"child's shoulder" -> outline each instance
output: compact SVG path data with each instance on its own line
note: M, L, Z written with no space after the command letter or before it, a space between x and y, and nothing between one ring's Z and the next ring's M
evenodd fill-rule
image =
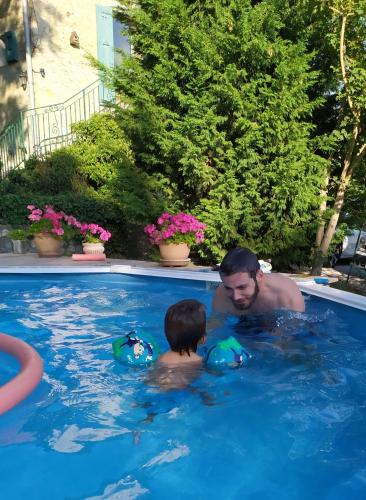
M173 351L169 351L159 356L158 362L165 365L183 365L195 363L202 363L202 357L196 354L197 353L192 353L188 356L187 354L182 355Z

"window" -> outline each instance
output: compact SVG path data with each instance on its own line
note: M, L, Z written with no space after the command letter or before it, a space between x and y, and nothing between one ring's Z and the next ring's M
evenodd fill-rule
M97 5L96 8L97 32L97 52L98 60L109 67L113 67L119 64L121 57L115 49L120 49L129 55L131 52L131 46L128 37L120 33L123 27L123 26L120 22L113 18L112 12L114 7L108 7ZM105 100L114 100L114 93L108 89L101 85L100 100L101 102Z

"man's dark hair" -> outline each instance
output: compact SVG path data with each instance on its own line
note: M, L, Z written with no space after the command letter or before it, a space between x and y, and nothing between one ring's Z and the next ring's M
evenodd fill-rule
M170 346L171 350L180 354L186 353L190 356L190 352L196 352L199 340L206 335L206 313L204 304L194 299L186 299L170 306L165 315L165 333Z
M237 273L246 272L254 279L256 278L256 272L260 269L260 265L258 261L257 256L247 248L236 248L229 251L224 258L220 265L219 269L220 275L227 276Z

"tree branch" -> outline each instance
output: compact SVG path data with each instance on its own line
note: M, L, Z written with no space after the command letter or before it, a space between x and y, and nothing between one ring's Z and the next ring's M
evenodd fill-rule
M361 162L366 153L366 143L364 143L360 148L356 156L358 162Z
M329 6L330 10L331 10L336 13L336 14L340 16L341 15L342 15L341 11L340 11L334 7L333 6Z
M348 16L346 14L342 14L342 20L340 38L340 45L339 50L341 71L346 93L349 106L352 113L358 122L359 119L359 113L355 109L351 95L345 64L346 49L345 40L345 35L347 19Z

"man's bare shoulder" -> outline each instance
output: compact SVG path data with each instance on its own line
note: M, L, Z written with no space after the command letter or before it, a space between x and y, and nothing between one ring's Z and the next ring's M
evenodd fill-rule
M280 302L280 307L288 309L295 311L302 312L305 310L305 306L303 297L300 290L295 281L288 277L280 273L273 273L266 275L266 284L271 294L276 294L278 297Z
M267 284L270 284L271 287L280 288L286 287L293 288L298 288L294 280L293 280L287 276L281 273L271 273L265 275Z

